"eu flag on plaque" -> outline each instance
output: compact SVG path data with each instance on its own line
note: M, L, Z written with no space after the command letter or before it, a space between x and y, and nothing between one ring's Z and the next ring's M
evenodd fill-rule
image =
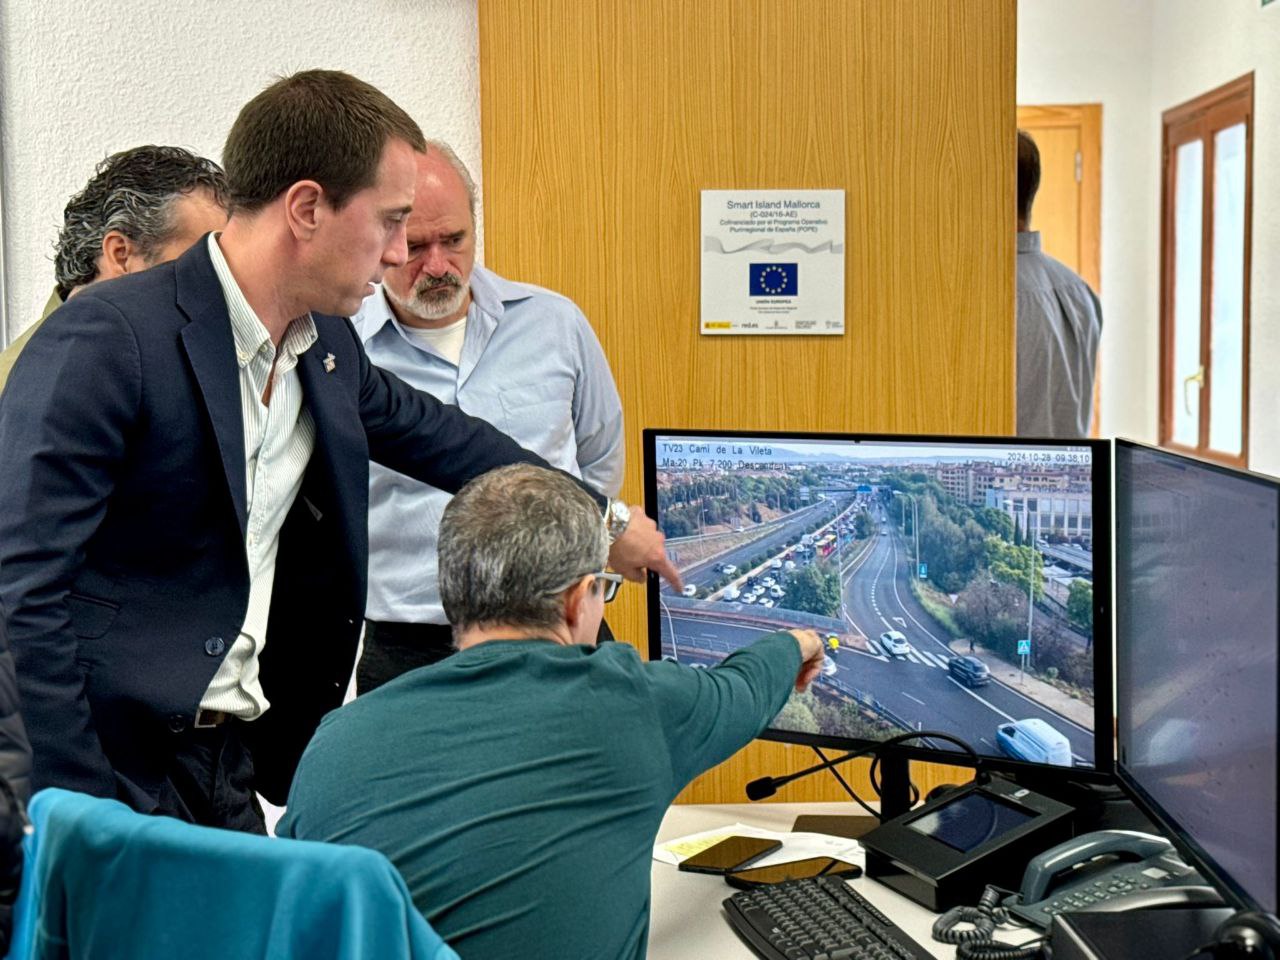
M798 267L797 263L752 263L750 267L750 296L769 296L790 297L797 296L798 287L797 283Z

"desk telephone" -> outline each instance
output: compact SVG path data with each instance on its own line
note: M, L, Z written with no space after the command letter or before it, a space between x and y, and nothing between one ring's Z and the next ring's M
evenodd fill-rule
M1113 912L1159 906L1222 905L1219 895L1195 869L1184 863L1168 840L1148 834L1125 830L1107 830L1086 834L1058 845L1034 857L1027 866L1019 894L1006 898L1002 904L1010 914L1047 931L1055 914L1063 912L1100 911Z

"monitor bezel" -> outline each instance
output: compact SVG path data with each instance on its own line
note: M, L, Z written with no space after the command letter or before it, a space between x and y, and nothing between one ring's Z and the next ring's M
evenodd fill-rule
M655 442L658 437L713 437L761 439L829 440L839 442L942 443L960 445L1014 445L1088 448L1091 454L1093 502L1094 560L1094 766L1067 768L982 754L983 769L1082 783L1112 783L1115 753L1113 716L1114 694L1112 679L1112 592L1111 441L1090 438L1068 439L967 435L755 430L703 428L647 428L642 431L643 472L645 512L657 522ZM759 739L837 750L877 749L883 741L845 738L768 728L759 735ZM959 766L973 766L967 754L935 748L897 744L874 752L908 759ZM661 658L660 605L658 601L659 579L651 572L647 585L648 659ZM1106 541L1101 550L1097 548L1097 531L1104 531Z
M1114 767L1117 781L1138 807L1174 844L1181 854L1207 878L1236 909L1276 912L1280 904L1266 905L1260 903L1242 887L1158 804L1121 760L1120 744L1121 688L1119 681L1120 660L1118 647L1115 652L1115 668L1116 750ZM1118 464L1122 451L1153 453L1172 460L1207 468L1215 472L1257 482L1273 489L1280 501L1280 480L1254 471L1232 467L1195 455L1123 438L1115 438L1116 451L1112 474L1118 478ZM1277 900L1280 901L1280 805L1273 812L1277 819L1276 871L1277 883ZM1112 537L1115 554L1113 569L1118 568L1119 528L1113 524ZM1113 601L1116 608L1116 631L1119 629L1119 588ZM1280 691L1277 700L1277 729L1280 730ZM1277 766L1277 797L1280 797L1280 762ZM1119 497L1118 479L1114 485L1117 502ZM1280 608L1280 591L1276 601ZM1280 624L1280 609L1276 621ZM1119 516L1117 508L1112 515Z

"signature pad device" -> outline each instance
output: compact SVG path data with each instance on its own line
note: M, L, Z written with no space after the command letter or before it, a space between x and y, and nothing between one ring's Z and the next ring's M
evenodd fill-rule
M988 883L1011 888L1023 875L1024 866L1038 852L1069 837L1074 808L995 776L985 784L974 783L886 822L860 840L866 852L866 875L937 913L961 904L977 902Z

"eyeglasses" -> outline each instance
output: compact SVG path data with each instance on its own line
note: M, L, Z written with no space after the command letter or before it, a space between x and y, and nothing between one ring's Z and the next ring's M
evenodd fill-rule
M548 592L546 596L554 596L562 592L575 584L585 576L593 576L603 584L603 602L608 603L613 600L624 581L623 575L616 573L604 571L579 574L563 585Z
M603 603L609 603L614 599L624 581L623 574L602 571L595 574L595 577L603 583Z

